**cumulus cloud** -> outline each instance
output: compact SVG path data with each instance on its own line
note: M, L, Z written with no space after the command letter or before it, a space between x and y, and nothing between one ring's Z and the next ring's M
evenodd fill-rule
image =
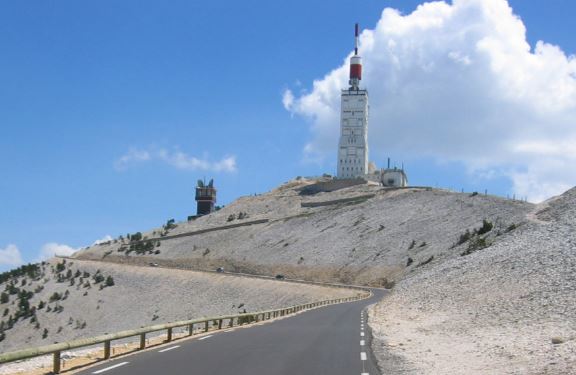
M69 256L78 250L67 245L55 243L47 243L41 247L39 256L36 261L39 262L53 257L57 255L62 256Z
M22 259L21 254L17 246L13 244L9 244L6 248L0 248L0 265L5 266L18 266L23 263Z
M178 150L167 150L162 148L145 150L132 148L127 153L116 160L114 165L117 170L124 170L137 163L152 161L159 161L178 169L192 171L231 172L237 171L236 160L236 156L226 156L217 161L210 161L207 157L199 158L188 155Z
M568 55L559 47L539 40L532 48L526 40L526 29L520 18L516 16L506 0L454 0L451 4L440 2L425 3L406 16L394 9L385 8L374 30L363 30L360 39L360 51L363 58L364 72L363 82L369 91L371 112L369 126L371 152L410 158L429 158L440 162L455 161L464 163L470 173L477 175L497 175L509 177L516 193L537 202L576 184L576 127L576 58ZM349 54L341 65L314 82L309 92L297 95L288 90L283 94L283 104L289 112L310 118L311 136L304 148L304 158L316 160L334 157L339 128L340 89L347 87Z

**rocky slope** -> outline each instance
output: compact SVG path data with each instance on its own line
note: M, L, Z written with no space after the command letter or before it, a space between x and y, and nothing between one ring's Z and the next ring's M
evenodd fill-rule
M349 290L285 282L181 270L174 270L151 267L140 267L88 261L55 259L50 262L39 265L37 272L7 279L0 286L0 290L4 291L0 305L0 312L4 315L0 319L4 337L0 344L0 353L75 339L181 320L259 311L326 299L350 296L355 293ZM18 292L11 294L14 288L18 288Z
M485 218L495 225L494 232L503 231L512 224L520 222L533 208L532 204L488 196L456 193L428 188L388 189L366 184L349 187L329 192L305 193L317 181L295 180L263 195L241 198L219 211L192 221L177 223L176 227L156 228L142 234L150 242L147 248L124 239L86 249L76 254L77 259L92 259L128 263L156 262L167 265L207 269L223 266L229 270L273 275L279 273L292 277L321 281L333 281L377 285L384 285L387 281L397 279L407 271L429 261L436 263L459 255L452 247L463 232L479 226ZM255 224L228 228L226 226L251 222ZM169 236L191 234L173 239Z
M372 309L370 316L370 324L376 336L375 347L384 368L391 373L422 374L576 374L576 188L540 205L523 220L518 227L501 236L490 246L467 255L428 265L408 274L397 285L390 296ZM460 246L465 249L473 239Z

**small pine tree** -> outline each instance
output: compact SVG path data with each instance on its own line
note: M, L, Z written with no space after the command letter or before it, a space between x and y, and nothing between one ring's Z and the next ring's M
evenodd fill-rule
M105 286L110 287L115 285L114 281L112 276L108 276L106 279Z
M49 332L47 328L45 328L42 335L42 338L45 339L47 338Z

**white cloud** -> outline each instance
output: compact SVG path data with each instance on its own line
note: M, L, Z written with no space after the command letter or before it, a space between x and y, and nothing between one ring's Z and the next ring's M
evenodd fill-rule
M112 236L109 235L105 235L104 237L95 241L94 241L93 245L98 245L102 243L108 242L113 240Z
M196 171L227 172L237 172L236 160L236 156L226 156L217 161L210 161L207 157L199 158L188 155L178 150L167 150L162 148L156 149L143 150L132 148L124 155L115 161L114 165L117 170L124 170L133 165L142 162L154 161L154 160L163 162L175 168L183 170Z
M0 248L0 265L5 266L18 266L23 263L22 259L21 254L17 246L10 243L6 248Z
M64 256L69 256L78 250L71 247L67 245L55 243L47 243L41 247L39 256L36 260L37 262L45 260L53 257L57 255Z
M371 152L408 159L429 158L438 161L458 161L464 163L471 173L506 175L512 182L515 192L532 200L541 200L576 184L576 173L571 172L576 161L576 58L565 54L559 47L540 41L532 48L526 40L526 27L513 12L506 0L454 0L451 4L436 2L421 4L412 14L403 15L394 9L386 8L374 29L363 31L360 38L360 50L364 66L364 85L368 88L370 97L370 119L369 128ZM340 89L347 87L349 54L340 66L314 82L310 92L298 96L287 90L283 96L283 103L287 110L311 119L311 138L304 147L304 158L316 161L334 157L338 138L339 123Z

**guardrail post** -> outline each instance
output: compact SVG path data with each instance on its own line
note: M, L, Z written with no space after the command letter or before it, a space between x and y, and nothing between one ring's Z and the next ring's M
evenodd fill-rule
M168 328L167 331L167 342L173 341L172 340L172 336L173 330L172 328Z
M146 345L146 333L141 333L140 336L140 342L139 349L141 350L145 349Z
M208 332L209 328L209 323L207 320L205 323L205 327L204 332Z
M193 324L189 324L188 327L188 336L192 336L193 334L193 328L194 324L192 323Z
M60 358L61 352L59 351L57 351L53 353L53 373L55 374L59 374L60 372Z
M223 319L220 319L218 323L218 328L219 330L223 328L222 327Z
M105 342L104 340L104 359L109 359L110 357L110 346L111 342L110 340L106 340Z

